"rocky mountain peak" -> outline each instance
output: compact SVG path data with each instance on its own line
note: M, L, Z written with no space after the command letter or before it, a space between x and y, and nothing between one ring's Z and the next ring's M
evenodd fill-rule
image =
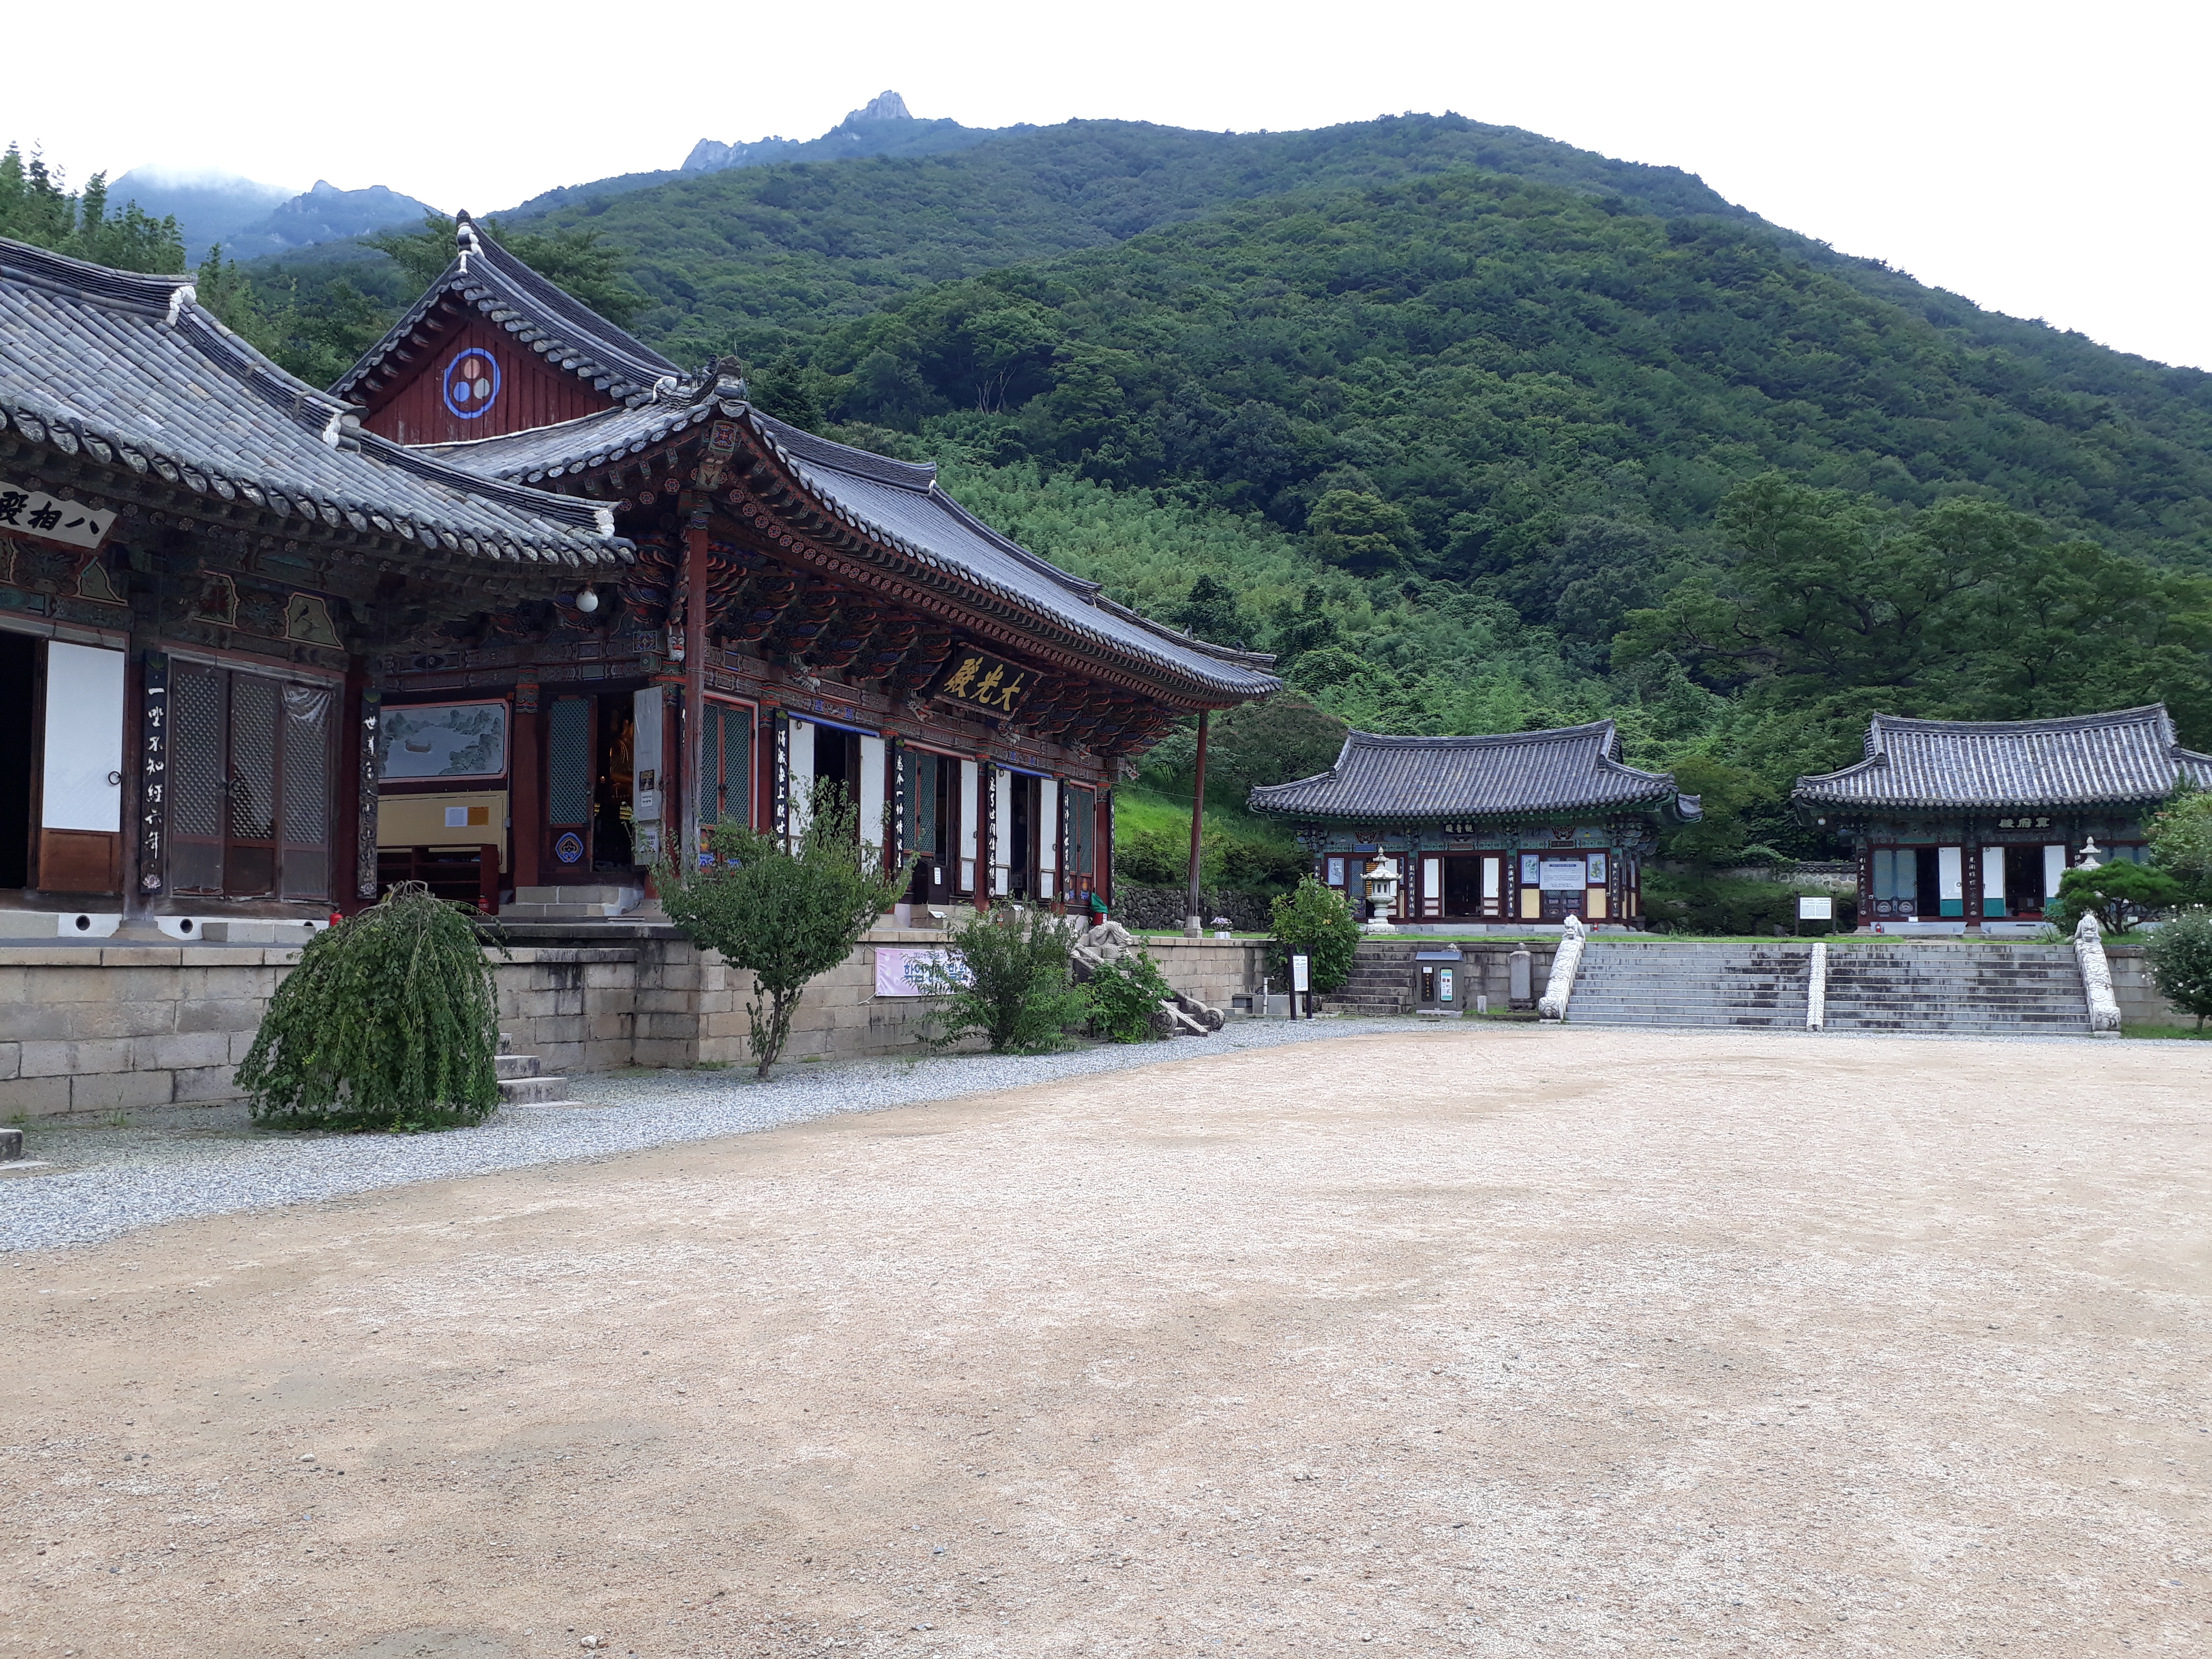
M894 90L886 90L860 108L849 112L845 119L846 125L860 121L885 120L909 120L914 118L900 94Z

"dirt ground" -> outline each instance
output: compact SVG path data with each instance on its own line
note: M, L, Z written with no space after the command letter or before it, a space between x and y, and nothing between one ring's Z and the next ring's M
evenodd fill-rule
M520 1658L523 1656L1559 1654L2080 1654L2209 1651L2208 1053L2197 1045L1930 1042L1508 1028L1278 1048L269 1214L175 1224L100 1248L12 1257L4 1266L6 1573L0 1655Z

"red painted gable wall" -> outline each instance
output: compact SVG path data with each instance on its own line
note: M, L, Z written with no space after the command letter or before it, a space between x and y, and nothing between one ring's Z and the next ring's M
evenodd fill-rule
M567 421L607 408L617 401L586 382L553 368L502 329L474 319L440 340L409 378L372 397L362 423L368 429L403 444L441 443L485 438ZM487 359L497 369L495 374L482 372Z

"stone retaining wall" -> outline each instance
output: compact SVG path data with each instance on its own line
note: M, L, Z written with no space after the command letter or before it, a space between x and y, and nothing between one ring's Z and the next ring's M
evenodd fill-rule
M2142 946L2107 946L2107 956L2112 972L2115 995L2124 1024L2195 1026L2196 1018L2182 1012L2160 995L2152 981Z
M86 946L0 947L0 1118L127 1111L235 1099L232 1079L278 981L299 957L297 949L228 945ZM750 975L698 951L669 927L640 924L593 930L518 929L508 957L493 958L501 1021L520 1051L539 1054L548 1074L747 1062ZM879 945L942 946L942 932L885 928L872 933L842 964L806 988L795 1014L787 1058L878 1056L916 1049L930 1000L875 995L875 951ZM1172 986L1219 1006L1258 982L1264 946L1253 943L1176 939L1147 943Z

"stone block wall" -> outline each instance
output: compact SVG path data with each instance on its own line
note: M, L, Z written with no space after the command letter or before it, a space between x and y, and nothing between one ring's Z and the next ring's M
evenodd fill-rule
M232 1073L247 1050L267 1000L299 953L296 949L196 945L0 947L0 1117L117 1112L233 1099Z
M269 998L300 954L296 948L204 945L172 946L0 946L0 1119L138 1110L236 1099L232 1073L247 1050ZM547 1074L747 1062L750 975L696 949L667 927L533 930L493 959L501 1022L519 1051L539 1054ZM786 1056L792 1060L884 1055L917 1049L931 1000L875 995L875 950L881 945L942 946L943 933L886 927L871 933L842 965L811 983L801 996ZM1264 947L1254 943L1174 939L1149 945L1171 984L1218 1006L1258 983Z

